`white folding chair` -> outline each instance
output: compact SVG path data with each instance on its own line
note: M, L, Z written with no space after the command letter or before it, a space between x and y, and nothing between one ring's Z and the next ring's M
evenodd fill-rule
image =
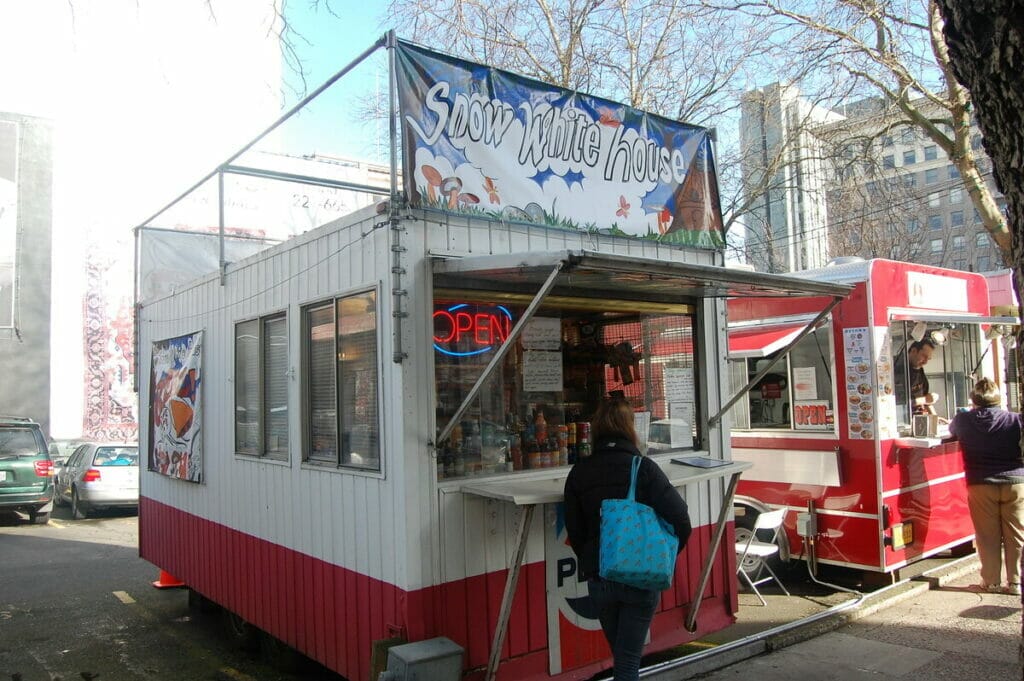
M760 513L755 520L754 525L746 541L736 542L735 547L737 558L737 575L747 583L760 600L762 605L767 606L766 602L756 586L774 580L786 595L790 595L788 591L777 576L768 563L768 559L777 554L779 550L777 540L787 508L773 511ZM761 568L767 571L769 576L757 579L752 579L743 568L743 563L748 557L760 559ZM770 541L762 541L757 538L757 530L772 530L772 535ZM759 577L761 573L759 572L754 577Z

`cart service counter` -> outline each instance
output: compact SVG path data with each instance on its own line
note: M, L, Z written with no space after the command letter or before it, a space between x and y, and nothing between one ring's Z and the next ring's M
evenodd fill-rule
M460 488L463 493L507 502L522 508L515 534L515 546L504 589L491 647L486 677L488 681L495 677L500 660L498 653L503 645L527 539L527 534L536 505L562 502L565 476L560 475L554 478L511 481L467 483ZM700 482L728 478L726 490L722 495L714 532L701 568L697 589L691 600L684 623L686 631L695 631L698 612L726 526L736 486L743 471L752 465L745 462L732 462L712 468L698 468L673 463L669 460L658 462L673 485L680 488Z

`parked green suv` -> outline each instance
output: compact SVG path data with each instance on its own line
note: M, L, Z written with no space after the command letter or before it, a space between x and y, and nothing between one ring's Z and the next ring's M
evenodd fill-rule
M28 514L32 523L47 524L53 504L53 463L39 425L28 418L0 416L0 511L20 511Z

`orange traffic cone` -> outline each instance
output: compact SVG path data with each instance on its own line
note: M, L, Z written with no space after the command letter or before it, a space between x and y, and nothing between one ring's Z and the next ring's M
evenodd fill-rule
M163 570L161 570L157 581L152 582L152 586L161 589L186 587L185 583Z

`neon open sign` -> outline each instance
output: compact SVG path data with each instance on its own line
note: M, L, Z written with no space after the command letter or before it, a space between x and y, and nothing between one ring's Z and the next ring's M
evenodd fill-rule
M512 324L512 313L503 306L473 306L463 303L435 310L433 315L434 327L434 347L437 351L450 356L469 356L482 354L496 348L508 338Z

